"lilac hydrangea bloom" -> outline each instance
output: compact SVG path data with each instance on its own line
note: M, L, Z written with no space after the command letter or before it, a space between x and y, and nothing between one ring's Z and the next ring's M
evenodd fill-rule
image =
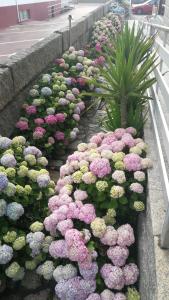
M43 186L43 188L48 186L48 185L50 181L50 176L47 174L42 174L37 177L37 182L40 188L41 187L42 188Z
M10 219L14 221L18 220L24 213L24 209L22 205L16 202L13 202L7 205L7 209L6 214L9 218Z
M1 160L0 161L3 166L8 167L15 167L17 163L15 158L14 155L10 154L4 154L1 158Z
M25 148L23 153L24 155L25 156L29 154L35 155L37 157L41 157L42 155L42 153L37 147L33 146L29 146Z
M0 191L3 191L8 185L8 179L6 175L4 173L0 172Z
M41 93L44 97L48 97L52 95L52 90L48 87L44 87L41 89Z
M56 294L60 299L71 300L85 300L88 296L90 294L94 292L96 287L96 285L95 281L91 280L89 281L85 280L78 276L76 277L75 277L66 281L65 280L61 281L56 285L55 290Z
M98 272L98 266L96 262L94 262L92 263L90 268L83 268L80 266L79 265L79 270L82 277L87 280L93 280L95 279Z
M13 256L13 251L12 247L9 246L5 244L1 246L0 247L0 266L1 264L4 265L6 264L9 263Z
M0 149L4 149L2 150L9 148L12 142L12 140L6 137L0 137Z

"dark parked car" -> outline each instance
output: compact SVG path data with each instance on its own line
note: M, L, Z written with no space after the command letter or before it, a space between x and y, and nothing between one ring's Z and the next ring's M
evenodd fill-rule
M158 5L158 1L156 0L149 0L147 1L142 3L136 4L137 3L132 3L132 13L135 14L146 14L144 15L152 14L154 4L156 6Z

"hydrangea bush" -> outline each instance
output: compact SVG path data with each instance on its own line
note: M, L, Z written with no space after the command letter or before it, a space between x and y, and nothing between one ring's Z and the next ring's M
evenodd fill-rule
M80 91L90 91L94 89L94 85L89 85L87 80L84 78L87 77L92 78L97 76L99 72L98 65L103 63L105 61L100 61L93 59L93 60L88 57L89 52L86 47L86 50L80 50L76 51L74 47L70 47L63 55L61 59L56 59L55 64L55 65L52 70L56 72L62 72L66 78L66 81L68 85L72 85L78 87Z
M26 103L23 105L22 116L16 125L19 132L23 134L31 144L40 148L45 155L51 155L53 151L58 149L63 146L68 144L69 140L75 139L78 133L77 125L80 119L80 114L85 108L85 103L80 99L78 88L69 87L64 76L54 72L51 74L43 74L39 83L40 84L34 86L30 91L30 96Z
M108 14L100 20L96 22L95 23L92 34L91 39L91 45L93 46L92 53L96 55L102 51L103 49L103 45L107 44L112 43L113 39L117 33L121 31L121 21L118 15L113 14L111 13Z
M113 132L105 133L102 132L97 134L90 139L90 144L82 143L78 145L78 149L73 154L69 156L65 165L60 168L60 178L56 187L57 192L74 189L76 200L82 201L85 194L89 202L94 205L98 214L101 212L106 214L107 209L115 209L118 216L118 222L121 224L134 221L133 214L137 215L137 212L144 210L144 204L146 193L146 169L152 166L151 161L145 157L147 149L147 146L142 139L136 137L136 130L133 128L124 129L120 128Z
M0 137L0 276L5 276L18 280L22 279L24 275L24 270L23 266L25 263L26 255L30 252L25 250L26 244L26 234L31 230L35 231L43 229L43 224L39 221L42 221L46 215L47 210L46 209L48 197L54 195L55 191L54 192L55 183L50 179L49 172L45 169L48 163L47 159L43 156L41 151L37 147L27 145L25 137L21 136L17 136L12 139L5 137ZM32 226L31 224L34 220L38 220Z
M55 293L60 300L88 300L93 299L104 300L139 300L140 296L135 287L138 279L139 273L133 254L135 250L135 236L133 226L124 220L129 220L128 213L133 217L134 212L144 211L144 192L146 175L144 171L152 166L151 161L145 157L147 147L143 140L136 137L136 130L132 127L124 129L120 128L112 132L105 133L101 132L92 137L88 144L82 143L78 145L78 150L68 157L66 164L60 168L60 177L56 186L56 195L49 198L48 206L50 214L44 219L44 225L50 239L50 244L47 248L48 252L47 260L40 264L35 271L49 281L52 277L56 282ZM32 249L32 255L38 255L43 247L39 245L37 249ZM44 235L39 230L38 235Z

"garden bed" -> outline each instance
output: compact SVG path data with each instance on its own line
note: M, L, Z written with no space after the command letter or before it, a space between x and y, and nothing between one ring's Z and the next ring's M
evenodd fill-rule
M138 69L136 62L131 63L130 52L125 52L125 62L120 68L122 54L118 48L126 34L132 41L136 41L133 32L126 27L120 34L121 25L117 16L111 14L96 23L90 45L84 50L76 50L71 46L61 59L56 59L55 63L47 73L41 76L38 82L30 90L29 97L23 106L22 115L16 125L17 131L12 139L0 137L0 191L1 195L0 204L1 239L0 252L1 280L7 282L8 290L3 294L2 299L12 298L9 288L13 288L12 293L20 286L15 299L52 299L54 284L56 295L54 299L67 300L139 300L140 296L138 290L139 270L137 266L137 222L139 213L145 209L146 195L146 169L153 167L150 159L146 158L147 147L141 136L143 125L142 114L146 99L144 93L146 89L154 80L143 83L154 61L153 55ZM146 53L151 47L152 41L142 40L140 35L139 45L144 44L144 50L141 54L139 46L136 52L137 63L145 59ZM95 100L105 99L105 105L94 115L96 104L82 117L81 124L77 127L86 105L89 109L93 96ZM132 94L128 89L130 76L126 79L127 62L135 71L132 83L137 82L136 87ZM47 169L48 162L45 156L49 158L52 177L58 178L56 186ZM120 87L121 81L121 75L125 80L125 84ZM104 129L99 133L101 120ZM109 45L108 53L105 49L105 44ZM132 48L132 43L128 43L126 47ZM143 72L143 80L138 81ZM21 133L24 137L14 136ZM103 118L98 122L98 115ZM56 172L60 166L60 173ZM138 86L141 91L139 95Z

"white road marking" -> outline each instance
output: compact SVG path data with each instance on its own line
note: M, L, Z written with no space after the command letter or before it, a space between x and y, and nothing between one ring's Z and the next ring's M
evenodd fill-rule
M15 31L10 32L11 35L11 33L14 34L18 34L29 33L33 33L40 32L49 31L49 29L42 29L40 30L28 31L24 31L16 32L18 31L14 32ZM8 33L9 32L0 32L0 35L7 35Z
M39 41L43 39L44 38L40 39L34 39L26 40L16 41L6 42L0 43L0 45L10 44L21 43L35 41Z

